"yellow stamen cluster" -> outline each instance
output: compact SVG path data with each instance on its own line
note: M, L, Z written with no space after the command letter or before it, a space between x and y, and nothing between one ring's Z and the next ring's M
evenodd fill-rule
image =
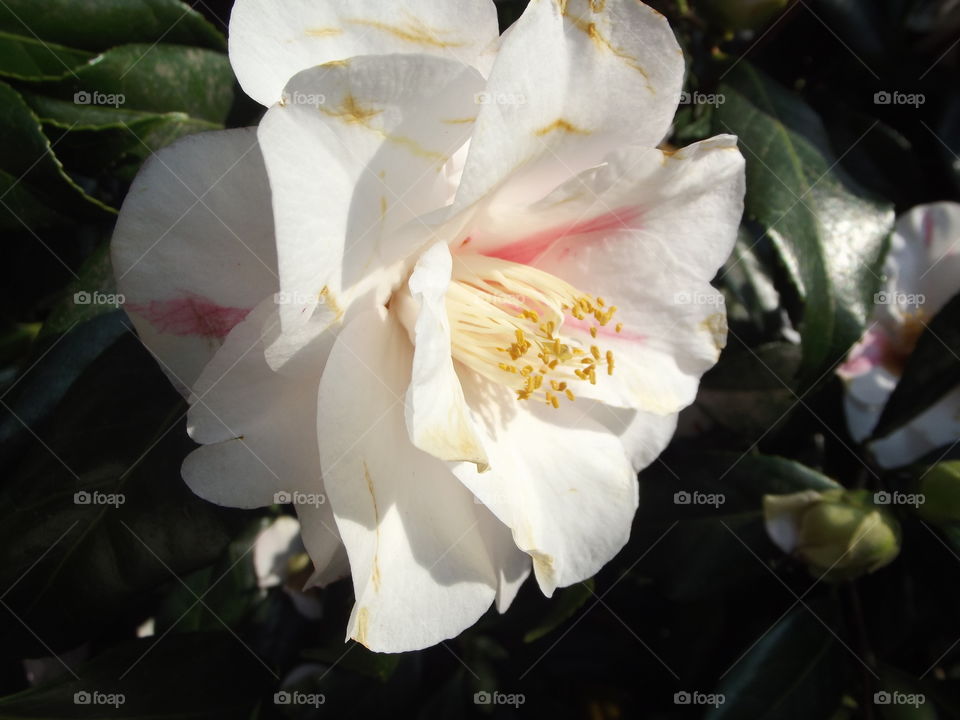
M455 255L453 280L447 293L447 310L450 321L454 357L487 378L511 387L522 400L537 398L558 409L562 399L575 400L575 382L597 384L597 369L606 367L606 375L614 375L614 353L564 332L566 323L597 338L599 329L610 322L617 310L616 306L608 306L603 299L585 294L551 274L525 265L479 255ZM617 323L616 332L621 332L623 323Z

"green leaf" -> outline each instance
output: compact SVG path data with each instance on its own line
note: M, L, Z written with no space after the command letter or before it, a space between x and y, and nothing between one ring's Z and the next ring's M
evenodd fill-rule
M233 720L250 716L263 695L275 684L274 671L264 665L239 638L223 633L202 633L172 634L159 641L153 637L126 642L111 648L99 656L72 669L76 676L65 674L56 681L0 699L0 717L4 720L67 718L112 718L119 720L210 718ZM95 693L106 695L122 695L122 704L76 704L75 693Z
M0 227L20 227L31 223L44 224L38 217L41 204L50 204L58 209L50 214L54 218L72 215L93 220L107 218L113 209L85 193L73 179L68 176L59 160L54 154L49 141L43 133L38 119L17 92L6 83L0 82L0 130L4 137L4 151L0 161L1 182L9 189L13 187L22 188L9 203L6 198L0 199ZM18 210L24 211L26 217L18 214Z
M524 642L531 643L550 633L572 617L587 601L594 593L595 584L592 577L583 582L562 590L556 598L552 600L549 611L539 624L524 635Z
M43 42L33 37L0 31L0 76L17 79L40 80L61 78L75 68L85 63L93 57L92 53Z
M174 44L193 45L222 51L226 49L226 43L221 33L192 8L178 0L34 0L4 0L0 5L0 29L12 33L36 36L44 41L94 51L129 42L145 43L164 42Z
M180 463L193 446L184 429L185 404L132 333L127 333L96 359L72 385L48 422L32 425L36 438L13 471L6 472L0 493L0 585L12 588L4 602L53 649L72 647L136 612L146 592L215 561L249 514L212 505L194 496L180 478ZM47 653L11 614L0 615L5 651L29 657Z
M401 654L375 653L351 640L346 643L339 643L333 646L307 649L301 653L303 658L342 668L344 670L380 680L384 682L390 678L396 669L402 656Z
M880 268L886 239L894 218L893 208L870 198L837 168L820 119L803 101L753 68L748 62L741 62L730 72L720 89L726 100L717 110L715 130L737 134L747 163L746 212L766 229L805 304L801 329L803 356L801 371L804 385L817 380L832 364L839 361L860 336L870 308L869 300L880 281Z
M234 79L227 55L200 48L164 44L150 45L131 44L115 47L105 52L58 83L44 85L44 92L77 104L154 113L181 112L196 118L220 124L225 121L233 100Z
M658 552L648 560L648 571L662 591L672 599L683 601L716 594L722 590L769 578L769 569L751 555L777 557L782 556L768 540L763 526L762 499L765 494L785 494L809 489L822 490L839 488L838 484L815 470L794 461L774 456L742 455L735 453L693 452L689 448L677 447L640 475L641 499L636 524L646 534L641 543L654 541L663 533L665 524L675 526L661 538Z
M844 652L831 633L804 607L797 607L781 620L749 650L722 682L719 690L725 697L725 702L705 715L708 720L808 720L812 718L828 718L839 707L844 683ZM825 617L821 609L814 605L813 609L829 625L836 625L832 612Z
M951 298L926 326L908 359L902 376L888 400L873 433L874 438L884 437L916 417L938 401L948 392L960 384L960 293Z
M58 335L69 330L79 323L87 321L105 313L117 310L124 300L117 293L110 257L109 243L103 243L90 256L79 269L78 277L67 286L62 299L52 310L43 327L42 336Z

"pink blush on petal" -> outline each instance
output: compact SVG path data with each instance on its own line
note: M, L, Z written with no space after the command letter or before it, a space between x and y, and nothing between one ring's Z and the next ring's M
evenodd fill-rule
M250 313L250 308L224 307L198 295L168 300L156 300L141 304L128 304L127 309L140 315L150 322L159 332L179 336L198 336L222 339Z
M863 374L883 364L890 351L890 340L886 333L881 330L872 329L867 331L861 341L855 345L848 358L838 369L838 374L842 377L849 379Z
M566 237L605 232L636 227L632 224L640 215L640 209L627 206L585 221L557 226L536 232L483 253L485 255L521 264L530 265L548 252L558 241ZM461 245L468 243L472 238L467 238Z

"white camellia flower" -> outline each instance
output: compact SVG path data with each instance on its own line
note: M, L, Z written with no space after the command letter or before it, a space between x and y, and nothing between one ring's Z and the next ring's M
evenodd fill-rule
M504 612L532 568L544 594L591 577L625 545L638 502L637 471L655 460L674 432L678 411L693 402L701 375L716 362L726 336L725 314L710 281L732 249L742 209L745 171L734 137L720 136L671 153L659 150L678 104L684 69L682 54L664 17L635 0L535 0L501 39L491 0L238 0L231 21L230 56L243 89L269 108L258 128L194 135L167 148L145 165L123 206L113 243L113 265L139 335L190 402L187 430L201 446L185 460L182 475L196 494L218 504L250 508L291 500L316 571L309 584L322 585L342 575L348 559L356 599L347 634L375 651L411 651L457 635L493 605Z
M918 339L929 321L960 289L960 204L943 202L915 207L898 219L884 268L885 281L883 289L875 296L876 307L867 330L837 372L846 384L845 408L849 433L859 443L870 436L880 417L887 400L895 388ZM886 437L871 442L869 446L880 467L891 468L907 464L936 449L960 439L960 387L950 392L921 414Z

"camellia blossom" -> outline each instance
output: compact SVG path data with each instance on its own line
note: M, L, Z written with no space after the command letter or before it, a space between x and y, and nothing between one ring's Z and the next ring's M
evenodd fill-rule
M885 284L875 297L875 309L867 330L838 371L846 384L845 407L848 429L854 440L861 442L870 436L880 417L887 400L895 388L919 337L933 317L960 289L960 204L943 202L914 207L897 221L884 269ZM891 468L907 464L936 449L960 439L960 387L949 392L924 412L887 436L870 442L870 448L880 467Z
M700 376L716 362L727 333L721 298L709 282L731 251L743 207L744 168L734 137L722 135L670 153L656 148L667 134L680 97L684 68L682 53L664 17L636 0L535 0L501 38L491 0L237 0L230 25L230 57L243 89L268 108L259 127L195 135L166 148L144 166L124 203L113 243L114 270L139 335L189 401L188 432L200 445L183 464L183 477L196 494L216 503L248 508L292 501L315 571L308 584L321 586L349 572L357 598L346 634L377 652L419 649L460 633L493 605L504 612L531 570L544 594L591 577L626 544L638 501L637 471L655 460L674 433L678 412L695 398Z

